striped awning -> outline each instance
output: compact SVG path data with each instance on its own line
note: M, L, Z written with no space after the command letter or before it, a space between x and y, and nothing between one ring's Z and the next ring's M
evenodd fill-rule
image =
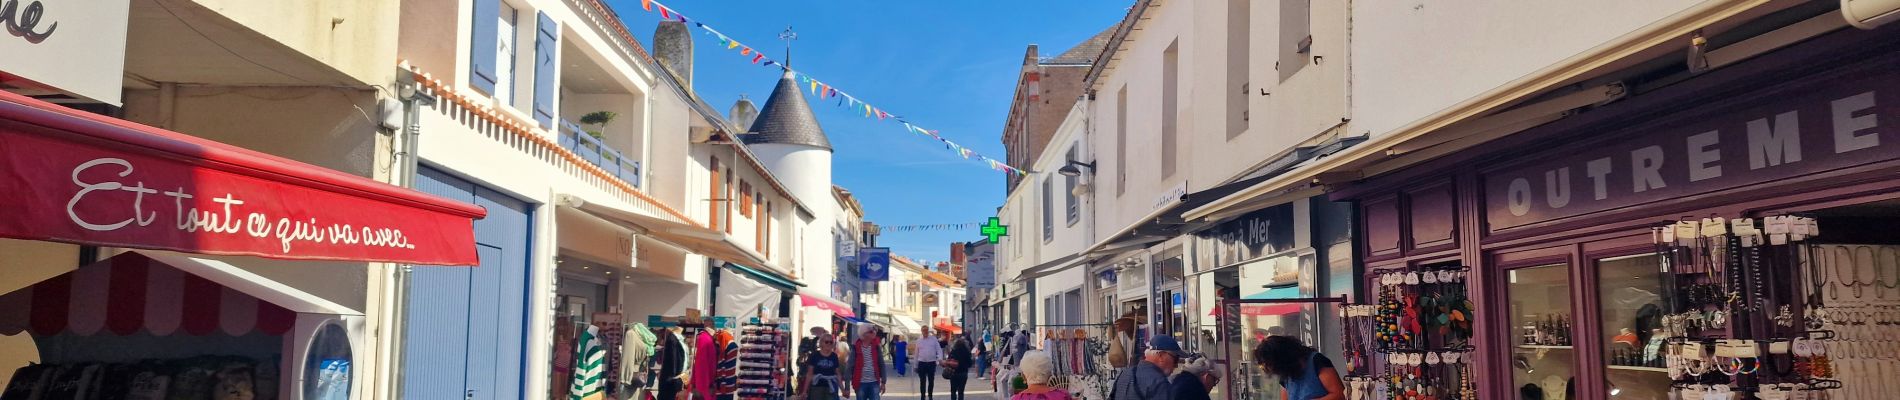
M13 335L26 330L41 336L64 334L83 335L107 334L128 335L142 332L160 336L181 333L199 336L221 333L235 336L258 332L278 336L293 329L299 313L342 315L361 315L354 311L223 262L163 252L130 251L54 277L0 296L0 334Z

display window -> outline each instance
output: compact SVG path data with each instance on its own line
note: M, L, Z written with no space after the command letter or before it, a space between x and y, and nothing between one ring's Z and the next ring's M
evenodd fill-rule
M1575 371L1578 359L1573 342L1573 328L1570 269L1568 264L1545 264L1506 270L1506 294L1509 304L1506 310L1510 329L1512 377L1513 386L1521 392L1520 398L1566 399L1574 397Z

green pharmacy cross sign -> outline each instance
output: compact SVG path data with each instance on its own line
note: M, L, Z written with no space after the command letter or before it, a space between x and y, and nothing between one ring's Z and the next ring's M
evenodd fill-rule
M999 218L995 217L989 217L987 223L980 228L980 233L986 236L989 242L993 244L999 243L1001 237L1008 236L1008 226L1000 224Z

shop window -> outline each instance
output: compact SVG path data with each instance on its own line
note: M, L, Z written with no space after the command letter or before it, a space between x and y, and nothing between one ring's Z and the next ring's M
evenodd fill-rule
M1602 352L1606 367L1604 375L1620 397L1637 398L1667 398L1671 382L1661 352L1665 337L1661 325L1662 316L1666 314L1660 257L1652 254L1603 259L1596 261L1601 323L1595 338L1602 341Z
M1506 312L1510 319L1508 335L1513 346L1509 349L1513 383L1510 387L1516 398L1537 398L1556 399L1571 398L1570 393L1575 393L1574 370L1577 359L1572 341L1571 284L1568 264L1556 264L1506 270L1508 305Z
M310 352L306 357L302 391L306 399L347 399L351 390L352 363L354 359L347 331L336 323L324 325L311 339Z

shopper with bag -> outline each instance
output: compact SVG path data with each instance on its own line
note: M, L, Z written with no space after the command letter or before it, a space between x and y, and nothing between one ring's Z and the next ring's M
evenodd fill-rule
M951 400L964 400L965 390L969 376L969 370L975 365L974 352L967 336L956 335L948 358L945 362L948 364L943 366L950 384L951 394Z

